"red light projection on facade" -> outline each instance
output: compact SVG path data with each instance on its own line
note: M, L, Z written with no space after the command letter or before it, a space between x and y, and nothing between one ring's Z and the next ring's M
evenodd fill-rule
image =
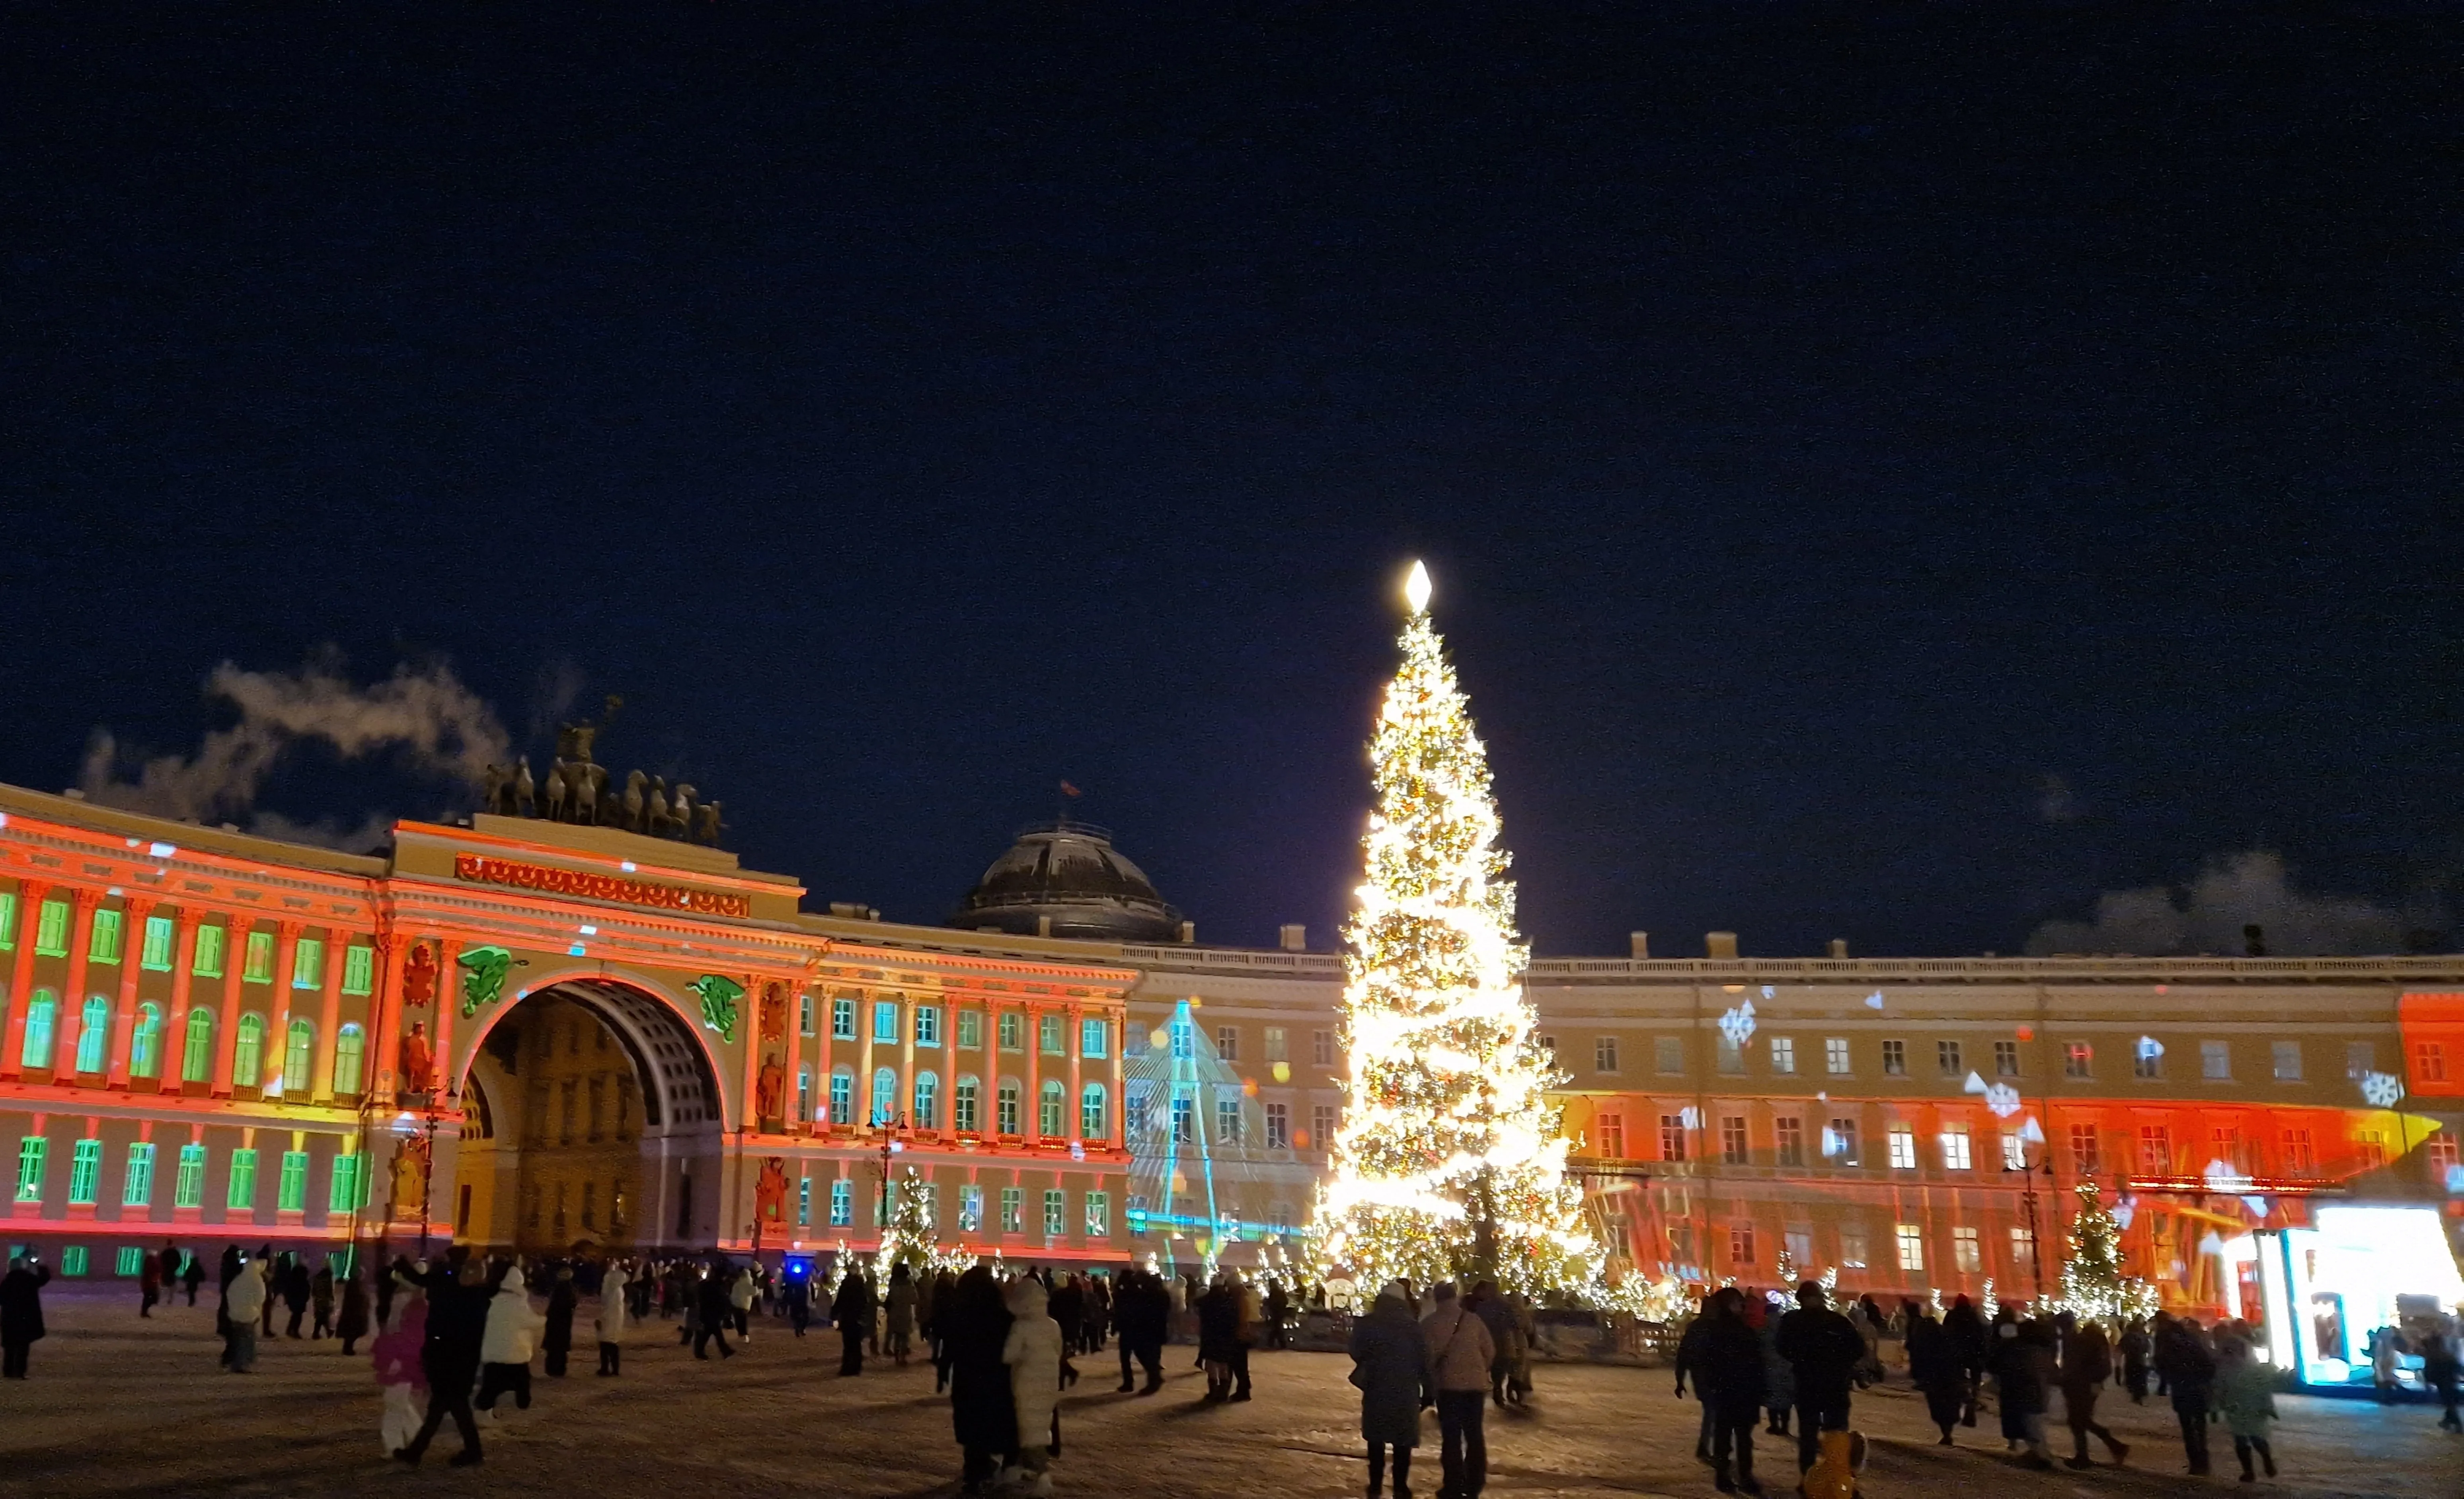
M457 854L453 864L457 880L693 913L741 918L751 915L749 896L698 890L613 876L507 860L468 854Z

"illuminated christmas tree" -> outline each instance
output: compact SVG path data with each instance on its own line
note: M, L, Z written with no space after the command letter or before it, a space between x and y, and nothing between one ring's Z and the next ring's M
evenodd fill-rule
M957 1271L972 1267L977 1257L973 1251L942 1249L934 1225L935 1194L914 1167L910 1166L891 1195L890 1220L885 1227L876 1261L885 1277L890 1268L904 1261L913 1273L928 1275L945 1269Z
M1327 1263L1348 1267L1365 1289L1400 1275L1422 1283L1450 1276L1493 1275L1505 1288L1529 1293L1583 1287L1596 1281L1601 1255L1582 1224L1580 1188L1563 1174L1568 1146L1544 1090L1560 1078L1533 1034L1534 1012L1521 986L1529 953L1514 932L1514 904L1485 752L1427 611L1429 576L1416 562L1407 590L1411 615L1400 641L1403 663L1389 686L1371 748L1377 802L1364 840L1366 877L1350 927L1343 1028L1349 1057L1346 1100L1310 1242Z
M2117 1217L2102 1205L2100 1185L2091 1180L2077 1186L2079 1208L2068 1237L2069 1252L2062 1270L2060 1291L2054 1309L2071 1311L2083 1320L2099 1320L2117 1326L2130 1318L2150 1316L2158 1309L2158 1293L2148 1282L2123 1273L2119 1244L2122 1228Z

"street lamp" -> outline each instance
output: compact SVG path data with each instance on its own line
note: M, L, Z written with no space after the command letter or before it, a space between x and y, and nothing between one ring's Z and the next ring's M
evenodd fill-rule
M902 1138L908 1127L907 1115L901 1113L886 1117L876 1116L871 1127L879 1141L881 1186L878 1225L886 1236L890 1221L890 1197L892 1156L905 1148Z
M396 1116L391 1128L397 1140L406 1143L417 1141L421 1176L419 1254L425 1259L429 1246L434 1166L434 1143L440 1120L458 1099L459 1090L451 1087L441 1090L431 1090L421 1096L417 1112L407 1109ZM390 1225L393 1209L389 1184L386 1223Z
M2034 1165L2027 1164L2025 1137L2019 1137L2017 1142L2018 1164L2013 1165L2006 1159L2003 1169L2006 1174L2015 1173L2021 1176L2021 1197L2030 1235L2032 1279L2036 1300L2041 1301L2044 1295L2042 1270L2044 1245L2039 1225L2036 1175L2040 1172L2050 1181L2055 1175L2048 1143L2039 1162Z

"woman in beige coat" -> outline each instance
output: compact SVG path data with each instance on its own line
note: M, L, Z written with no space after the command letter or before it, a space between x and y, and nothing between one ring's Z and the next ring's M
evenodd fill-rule
M1045 1468L1057 1430L1056 1412L1064 1350L1060 1325L1046 1314L1047 1293L1040 1281L1024 1275L1008 1286L1003 1301L1013 1319L1003 1346L1002 1360L1009 1369L1021 1461L1028 1480L1023 1492L1031 1496L1050 1495L1052 1489Z

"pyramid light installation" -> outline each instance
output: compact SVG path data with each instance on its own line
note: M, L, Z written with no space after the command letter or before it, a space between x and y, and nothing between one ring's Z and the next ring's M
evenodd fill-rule
M1364 839L1366 876L1351 925L1342 1025L1348 1055L1346 1097L1311 1233L1317 1258L1369 1289L1399 1276L1420 1283L1456 1276L1493 1276L1506 1289L1529 1294L1576 1291L1596 1281L1601 1255L1583 1224L1581 1188L1564 1175L1568 1146L1545 1090L1561 1079L1534 1036L1535 1014L1521 983L1529 956L1514 931L1514 899L1484 749L1428 612L1431 579L1416 561L1405 590L1410 614L1399 642L1403 661L1390 683L1370 749L1377 804Z

